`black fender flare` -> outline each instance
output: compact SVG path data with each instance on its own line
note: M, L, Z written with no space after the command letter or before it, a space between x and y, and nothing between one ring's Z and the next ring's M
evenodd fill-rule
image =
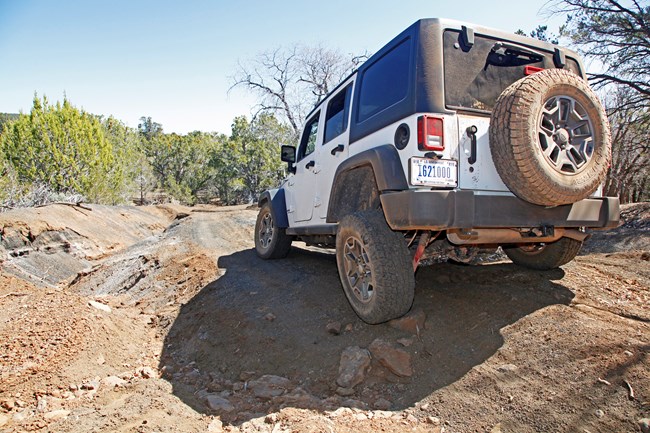
M364 201L365 197L351 197L347 198L341 197L345 188L345 180L348 174L353 170L365 167L371 168L378 194L389 191L400 191L408 189L408 184L397 148L390 144L386 144L363 151L349 158L339 165L334 176L328 207L327 222L336 222L346 212L355 207L359 210L369 207ZM342 203L347 203L346 210L340 209ZM356 203L351 203L350 200L356 200Z
M264 191L260 196L258 202L258 207L262 207L267 202L271 203L271 208L273 219L277 228L287 228L289 227L286 207L285 192L283 188L277 188Z

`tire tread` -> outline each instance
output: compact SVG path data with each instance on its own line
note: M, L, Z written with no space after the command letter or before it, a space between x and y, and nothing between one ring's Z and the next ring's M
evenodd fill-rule
M574 203L591 195L598 187L605 175L611 156L611 133L605 112L596 95L586 82L576 75L566 70L550 69L525 77L509 86L498 98L491 116L490 139L490 146L494 163L501 178L514 194L526 201L543 206L553 206ZM555 181L548 173L549 168L539 159L544 157L538 155L537 121L542 105L549 95L556 94L580 95L583 104L593 118L595 133L595 143L594 154L585 171L579 173L562 183Z
M391 230L386 222L382 212L378 210L367 210L358 212L344 217L339 223L336 245L336 255L339 274L346 296L358 316L367 323L374 324L381 323L401 316L407 313L413 304L415 281L410 254L401 234ZM344 243L349 233L354 233L361 238L373 264L373 270L375 282L373 300L367 304L360 304L350 292L344 272L343 257Z

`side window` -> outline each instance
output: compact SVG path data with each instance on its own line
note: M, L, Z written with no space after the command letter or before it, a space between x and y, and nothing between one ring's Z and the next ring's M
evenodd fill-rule
M366 69L361 78L359 104L357 115L357 121L362 122L367 119L404 99L408 95L409 81L410 55L410 39L406 39Z
M348 117L352 84L349 84L346 88L337 94L328 104L325 123L324 138L324 144L346 131L348 124Z
M318 126L319 122L320 112L317 112L307 124L302 135L297 161L309 155L315 151L318 134Z

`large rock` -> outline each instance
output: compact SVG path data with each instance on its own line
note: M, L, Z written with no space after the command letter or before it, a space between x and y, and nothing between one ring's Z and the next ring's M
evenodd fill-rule
M400 318L392 320L388 323L391 327L407 332L417 335L423 330L425 325L426 319L426 313L421 309L414 309L404 316Z
M392 403L386 399L384 398L378 398L373 405L374 408L378 410L384 411L388 411L392 408Z
M378 338L373 341L369 347L369 349L374 359L375 359L383 366L389 370L395 375L403 377L408 377L412 376L413 372L411 365L411 357L409 353L400 348L395 347L390 343Z
M332 321L327 324L326 327L327 332L334 335L339 335L341 332L341 323L337 321Z
M105 377L102 381L101 381L103 385L108 387L109 388L123 387L127 385L129 383L125 380L124 380L117 376L112 375L112 376Z
M208 432L215 433L222 433L223 431L223 425L222 421L218 418L212 420L208 426Z
M154 370L154 369L148 366L141 366L137 371L140 376L145 379L147 379L157 377L157 373Z
M248 382L248 388L252 390L255 396L259 398L268 399L282 395L290 388L291 384L289 379L283 377L272 375L264 375L258 379Z
M351 389L363 381L367 370L370 365L371 358L368 350L355 346L349 346L341 354L339 369L339 376L336 382L342 388Z
M299 387L282 396L282 400L283 404L288 405L292 407L305 408L319 408L321 405L321 400L303 389L304 388Z
M61 410L55 410L44 414L44 418L49 421L56 421L60 420L65 419L68 417L71 412L68 410L59 409Z
M211 410L219 412L230 412L234 410L234 406L230 402L230 401L216 394L208 394L206 397L206 401L207 405Z
M89 306L105 312L107 313L111 313L112 311L111 307L105 304L98 302L90 300L91 301L88 301Z

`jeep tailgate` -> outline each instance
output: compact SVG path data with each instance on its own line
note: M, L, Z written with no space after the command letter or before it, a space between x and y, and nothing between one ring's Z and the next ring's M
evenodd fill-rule
M488 117L462 115L458 114L459 150L459 189L471 189L476 191L509 192L508 188L502 181L493 163L489 143L489 136L488 132L490 121ZM472 143L473 139L473 134L477 143Z

